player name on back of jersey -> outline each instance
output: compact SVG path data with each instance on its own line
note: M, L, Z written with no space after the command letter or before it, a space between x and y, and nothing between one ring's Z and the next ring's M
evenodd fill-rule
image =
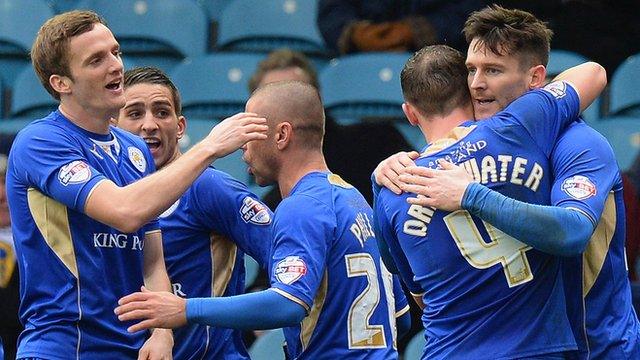
M487 155L480 159L472 158L457 165L463 166L467 172L473 176L474 180L482 184L497 183L508 183L523 186L533 191L537 191L544 174L544 170L542 166L534 161L532 166L526 166L531 162L523 157L502 154L497 156ZM420 236L426 236L428 227L436 209L432 207L425 207L418 205L411 205L406 213L413 218L404 222L403 232L409 235ZM434 168L438 166L436 161L431 161L426 166ZM448 157L447 161L452 161Z
M480 159L473 158L464 162L460 165L464 167L466 171L472 175L474 179L482 184L509 182L516 185L521 185L535 192L537 190L544 175L544 169L535 161L532 167L528 169L529 160L523 157L508 155L499 155L495 157L488 155Z
M355 221L350 227L351 231L358 240L362 248L366 241L375 237L371 222L368 217L365 213L359 212L356 217Z
M482 158L472 158L462 161L466 156L462 157L458 156L445 156L444 159L464 167L467 172L473 176L475 181L479 182L484 185L490 183L500 183L509 182L516 185L522 185L536 192L544 175L544 169L536 162L528 169L529 160L523 157L505 154L501 154L496 156L487 155ZM428 162L425 166L432 168L438 168L436 160Z
M94 247L99 248L107 248L128 249L138 251L142 251L144 247L144 239L140 239L138 235L133 234L113 233L93 233L93 241Z

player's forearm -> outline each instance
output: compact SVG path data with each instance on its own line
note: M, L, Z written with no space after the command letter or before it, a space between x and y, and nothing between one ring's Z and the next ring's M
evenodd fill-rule
M171 287L170 280L168 276L164 260L161 232L154 232L156 233L148 234L145 238L145 246L143 250L143 275L145 287L152 291L164 291L171 292Z
M119 187L110 181L105 181L97 185L88 199L85 209L87 215L106 224L125 232L134 232L168 208L176 201L215 158L215 153L200 143L171 164L159 171L124 187Z
M269 329L293 326L299 324L306 314L304 308L300 305L271 290L262 291L230 297L198 298L187 299L186 306L186 314L188 323L197 323L217 327L231 328L244 330L259 329ZM267 311L264 309L272 309Z
M597 98L607 85L607 80L606 71L600 64L593 62L587 62L566 70L555 77L552 81L558 81L563 80L572 84L579 95L580 101L580 111L583 111Z
M512 199L477 183L472 183L467 188L462 201L462 207L477 216L491 224L505 233L522 242L539 250L550 254L562 256L574 256L583 252L589 240L594 229L593 223L583 214L575 210L551 206L534 205Z

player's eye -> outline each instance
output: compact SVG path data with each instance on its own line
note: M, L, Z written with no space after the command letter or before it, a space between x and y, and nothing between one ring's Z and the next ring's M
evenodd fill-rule
M468 68L467 71L468 69L468 74L471 75L475 74L476 70L475 68Z
M486 74L490 74L493 75L501 73L502 72L498 69L494 68L488 68L486 72L488 73Z
M137 111L129 111L131 112L127 113L127 117L134 119L141 117L141 112Z

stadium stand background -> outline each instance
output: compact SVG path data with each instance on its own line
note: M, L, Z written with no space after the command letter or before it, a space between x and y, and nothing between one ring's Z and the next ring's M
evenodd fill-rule
M317 0L0 0L0 133L9 138L29 122L55 109L57 105L41 86L29 62L30 47L41 24L56 13L78 8L95 10L105 18L122 46L125 68L141 65L159 66L173 78L183 95L184 110L189 120L188 135L181 145L185 150L205 135L218 121L242 109L248 96L247 81L257 64L270 51L284 47L303 52L312 59L319 72L323 98L328 112L341 124L391 122L415 149L423 147L425 143L418 130L410 127L404 119L400 107L402 100L399 83L399 72L410 53L381 53L351 54L333 59L316 25ZM592 7L563 8L562 1L514 1L497 1L506 6L525 9L548 21L556 34L548 68L550 76L590 58L603 64L607 69L610 81L607 91L582 115L588 123L607 137L613 147L621 169L626 172L627 207L635 212L627 220L630 275L635 281L639 271L637 259L640 247L640 231L638 222L640 162L640 42L640 25L626 23L630 1L617 1L615 6L607 9L597 26L601 34L614 34L614 40L593 44L601 38L575 42L569 35L573 28L567 24L571 16L576 20L574 26L586 26L580 20L595 11L605 2L594 1ZM238 151L218 166L247 183L260 195L267 191L252 184ZM400 344L401 353L409 342L407 354L420 354L423 340L421 333L415 334L418 325ZM270 339L280 341L281 335L268 333L251 352L257 355L274 344L263 344ZM590 49L619 45L614 58L600 58L605 51ZM640 302L640 285L633 283L634 299ZM579 47L583 42L591 45L582 51ZM251 271L249 280L256 278L255 271Z

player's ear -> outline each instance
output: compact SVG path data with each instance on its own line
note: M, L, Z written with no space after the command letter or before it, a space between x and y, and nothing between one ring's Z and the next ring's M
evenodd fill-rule
M187 124L186 121L186 117L182 116L179 116L178 118L177 127L178 125L177 138L181 140L184 135L186 128Z
M291 123L287 122L282 122L278 124L277 123L276 128L275 135L276 147L280 150L284 150L288 146L291 141L293 130Z
M542 87L546 81L546 69L544 65L536 65L529 69L530 78L529 89L533 89Z
M72 82L69 77L55 74L52 74L49 79L49 83L52 88L61 95L64 94L69 94L71 91L71 86Z
M404 102L402 105L402 109L405 115L409 122L412 126L417 126L419 122L417 114L417 109L412 105L410 103Z

